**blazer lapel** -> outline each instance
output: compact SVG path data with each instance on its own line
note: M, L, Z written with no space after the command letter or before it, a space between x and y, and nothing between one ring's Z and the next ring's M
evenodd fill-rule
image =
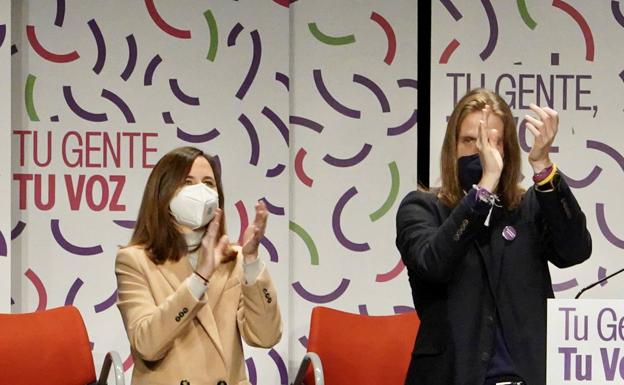
M167 261L166 263L158 265L157 266L161 273L168 282L175 292L179 286L193 271L186 257L182 257L179 261L175 262Z
M229 367L230 363L226 357L222 346L217 324L213 313L223 291L226 282L230 275L231 270L229 262L228 264L220 265L210 278L206 295L207 306L202 307L197 314L197 318L212 340L226 366Z

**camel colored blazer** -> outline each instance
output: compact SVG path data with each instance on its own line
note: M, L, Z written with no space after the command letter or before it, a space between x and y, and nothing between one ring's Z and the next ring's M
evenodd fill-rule
M274 286L265 266L253 285L244 284L242 264L243 258L239 249L237 260L219 266L211 278L206 292L200 300L195 299L184 280L192 274L192 268L186 256L177 261L156 266L141 247L132 246L118 250L115 266L118 286L118 305L129 340L134 364L132 385L247 385L241 339L251 346L268 348L275 345L281 338L282 323Z

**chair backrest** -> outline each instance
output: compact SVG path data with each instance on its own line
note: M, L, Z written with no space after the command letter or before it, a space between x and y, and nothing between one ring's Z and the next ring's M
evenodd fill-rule
M312 312L307 351L318 353L322 361L325 383L327 385L368 384L403 385L404 383L413 347L420 322L415 312L384 316L372 316L348 313L324 307L315 307ZM311 385L315 384L309 367L304 384Z
M86 329L78 309L72 306L66 306L53 309L31 313L17 314L0 314L0 384L22 385L83 385L93 383L96 379L90 344Z

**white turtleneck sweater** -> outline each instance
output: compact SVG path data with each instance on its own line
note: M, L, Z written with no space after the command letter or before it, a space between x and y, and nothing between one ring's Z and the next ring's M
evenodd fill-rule
M185 238L189 252L188 252L187 256L194 271L195 270L198 262L198 251L190 252L193 250L199 245L204 234L204 231L194 231L192 232L183 234ZM254 284L264 265L264 263L258 258L250 263L243 263L243 269L245 281L245 284L250 285ZM187 278L188 287L195 298L199 300L207 290L208 286L197 274L193 273Z

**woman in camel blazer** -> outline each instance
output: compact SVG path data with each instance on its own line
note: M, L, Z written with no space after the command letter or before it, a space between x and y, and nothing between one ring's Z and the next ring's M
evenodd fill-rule
M118 285L118 304L129 339L134 364L132 385L172 384L189 385L236 385L249 384L245 372L241 338L251 346L268 348L280 341L282 326L275 289L265 265L258 259L258 244L265 231L268 213L263 203L257 203L255 220L244 233L242 246L231 246L226 237L222 210L224 199L220 175L212 157L195 148L183 147L166 154L155 166L148 180L134 233L129 245L118 252L115 269Z

